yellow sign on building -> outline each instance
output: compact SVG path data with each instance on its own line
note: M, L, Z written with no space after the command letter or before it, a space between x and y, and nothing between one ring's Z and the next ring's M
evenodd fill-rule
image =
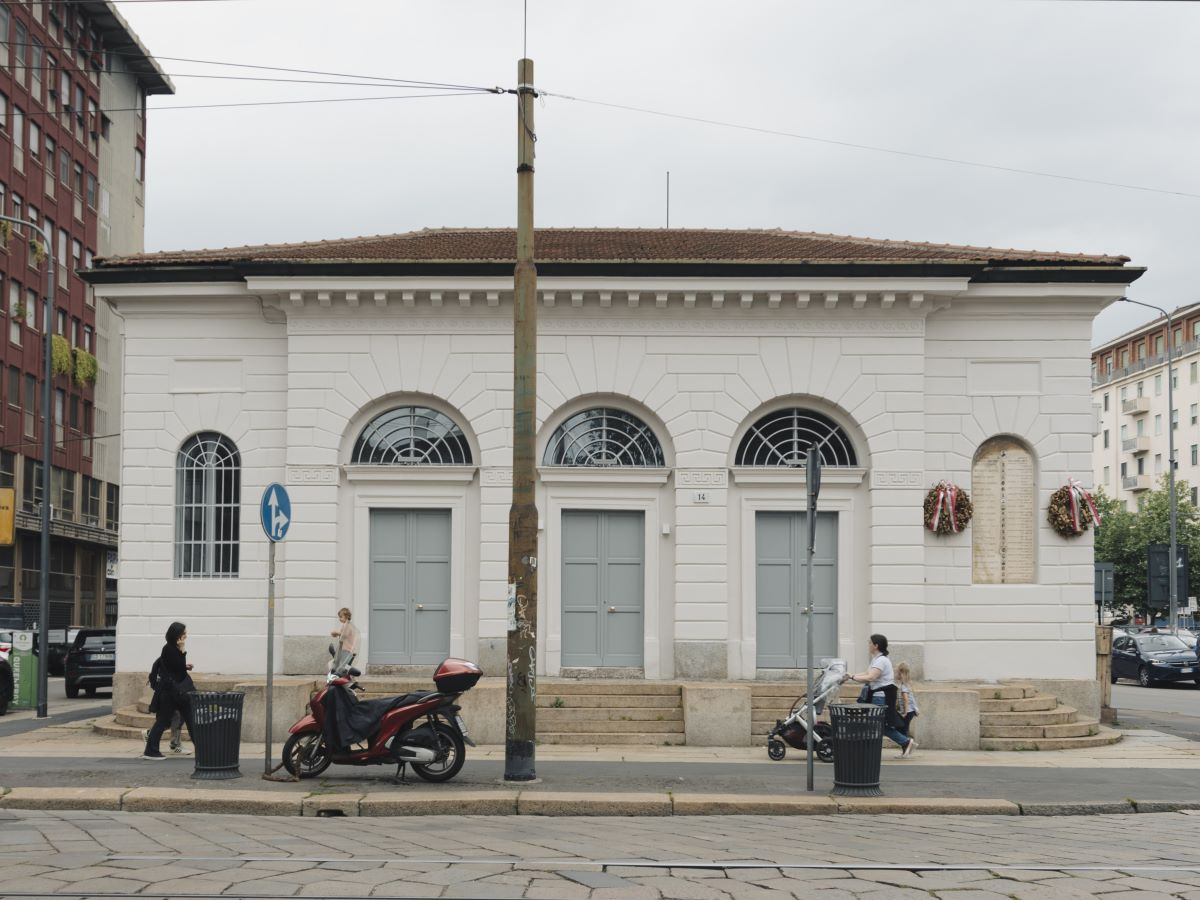
M0 546L11 546L14 542L15 529L14 525L15 511L15 488L0 488Z

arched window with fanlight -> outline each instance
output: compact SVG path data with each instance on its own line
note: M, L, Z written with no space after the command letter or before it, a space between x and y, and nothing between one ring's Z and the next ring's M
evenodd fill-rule
M594 407L572 415L556 428L547 445L543 457L543 464L547 466L574 467L629 467L660 468L665 466L665 457L661 444L651 428L637 416L623 410L607 407Z
M858 464L854 447L844 429L828 416L815 410L800 408L788 408L765 415L756 421L742 438L735 457L735 465L749 467L804 467L810 446L818 449L822 466L839 467L853 467Z
M447 415L431 408L412 405L393 408L374 417L365 427L355 443L351 460L353 464L414 466L423 465L472 465L472 453L467 439L461 427Z
M231 440L216 432L201 432L190 437L181 447L177 457L175 525L175 577L238 577L240 561L240 454Z

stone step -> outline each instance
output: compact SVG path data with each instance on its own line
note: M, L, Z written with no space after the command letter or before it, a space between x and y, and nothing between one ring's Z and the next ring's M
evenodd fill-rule
M981 727L986 726L1040 726L1070 723L1076 721L1077 711L1072 707L1063 705L1049 711L985 713L981 713L980 718Z
M98 734L141 742L145 741L145 728L120 724L116 721L115 716L106 716L96 720L93 724L93 731ZM186 726L182 731L182 739L186 742L190 742L191 738ZM164 747L166 746L165 741L169 739L169 731L164 734Z
M537 738L538 744L583 745L595 745L662 746L666 745L679 746L685 743L684 733L633 733L561 732L539 732Z
M565 730L568 726L575 728L586 723L599 722L618 722L631 723L654 722L670 722L683 723L683 710L677 707L667 709L645 708L610 708L544 707L537 710L537 722L540 729L545 724L549 730Z
M544 694L560 696L597 695L630 697L635 696L666 696L683 697L681 684L643 681L609 680L592 680L556 679L540 678L537 684L539 696Z
M134 707L124 707L116 711L113 718L116 724L137 728L148 728L153 725L156 717L152 714L148 713L144 713Z
M1098 733L1098 723L1094 720L1086 719L1062 724L1040 725L981 725L981 738L1043 738L1087 737Z
M584 695L562 694L539 684L537 703L538 709L555 708L557 701L561 701L560 705L570 708L616 708L677 709L681 707L682 699L680 695L643 695L627 697L595 694Z
M684 727L682 720L672 721L642 721L596 720L584 722L544 722L540 712L538 718L538 740L542 739L544 733L561 734L602 734L609 738L614 738L624 734L636 734L640 733L665 735L676 734L682 738Z
M1097 725L1097 734L1080 737L1032 738L981 738L981 750L1049 751L1092 748L1114 744L1121 740L1120 732Z
M1024 712L1045 711L1054 710L1058 705L1058 699L1051 695L1040 695L1022 699L980 700L980 713Z
M1036 688L1031 685L1021 685L1005 684L1003 685L991 685L973 686L980 696L980 700L1013 700L1031 698L1037 695Z

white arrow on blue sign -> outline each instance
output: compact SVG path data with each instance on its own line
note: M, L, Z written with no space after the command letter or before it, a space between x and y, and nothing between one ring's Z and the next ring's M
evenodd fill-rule
M269 539L273 542L283 541L286 536L291 520L291 507L290 498L285 488L277 483L272 483L265 488L260 506L260 519L264 531Z

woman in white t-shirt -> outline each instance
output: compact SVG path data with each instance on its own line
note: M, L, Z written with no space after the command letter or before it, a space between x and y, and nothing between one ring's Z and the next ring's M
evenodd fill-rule
M846 680L867 684L869 698L868 702L885 707L887 711L884 728L884 735L902 748L901 758L909 758L918 746L916 740L902 733L897 727L895 716L897 693L892 664L888 656L888 639L882 634L872 634L870 638L870 647L871 661L866 672L846 675Z

